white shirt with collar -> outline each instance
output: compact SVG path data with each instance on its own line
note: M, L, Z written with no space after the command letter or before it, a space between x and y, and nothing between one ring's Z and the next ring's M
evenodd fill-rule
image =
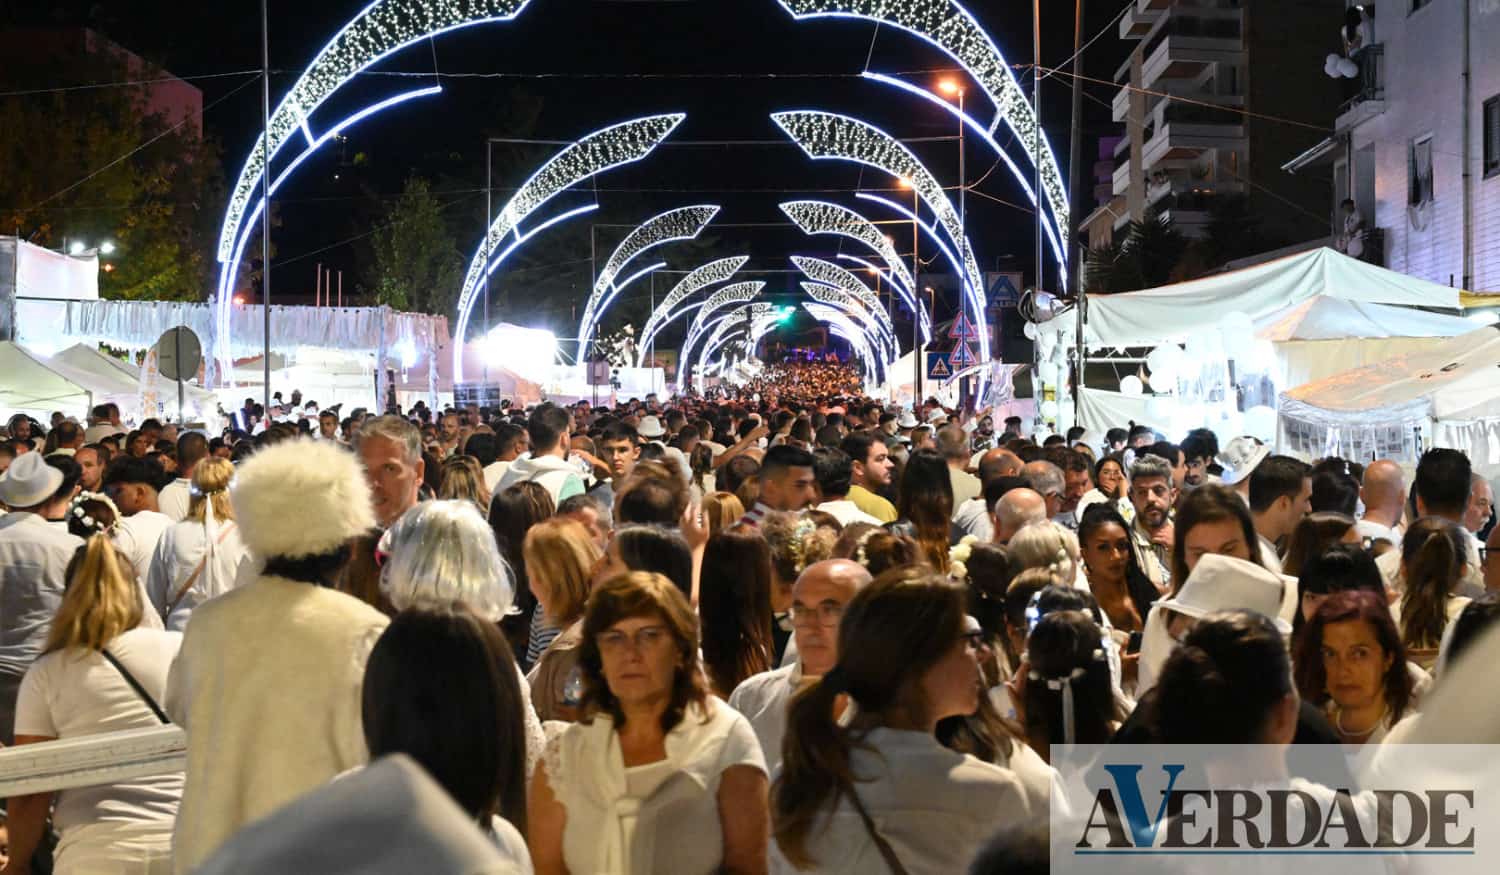
M956 507L951 521L967 534L976 537L980 543L990 543L993 539L993 522L989 510L982 496L967 500Z
M61 602L66 580L66 568L83 540L32 512L13 512L0 517L0 738L10 741L16 698L23 675L41 651L50 630L50 623Z
M803 676L799 661L790 665L753 675L740 683L729 697L728 704L747 719L760 745L770 774L774 774L781 765L782 743L786 728L788 706L791 698L801 684ZM788 651L793 647L789 641Z
M834 501L830 501L817 505L815 509L830 514L844 527L855 523L868 523L877 526L881 525L878 519L862 511L850 500L845 498Z
M976 853L997 829L997 824L1020 822L1033 813L1024 787L1013 772L943 747L930 733L879 728L867 732L862 745L850 749L850 766L857 779L856 790L875 827L910 875L942 875L966 871ZM817 872L864 875L890 871L854 806L842 797L832 809L820 812L806 843ZM791 874L795 872L773 841L770 856L770 872Z
M163 488L159 493L158 502L160 512L169 517L174 523L183 521L187 515L191 498L191 479L179 477Z
M632 769L625 768L612 718L600 713L589 723L574 723L548 745L545 760L550 787L568 814L563 836L563 852L568 871L580 873L710 873L719 871L723 861L723 834L718 803L719 782L726 769L743 765L766 771L759 744L745 717L710 696L705 711L692 706L665 738L666 760ZM629 793L638 776L649 772L653 787L640 798Z

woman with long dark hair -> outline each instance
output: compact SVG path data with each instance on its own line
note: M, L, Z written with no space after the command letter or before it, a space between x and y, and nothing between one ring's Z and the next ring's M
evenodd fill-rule
M913 452L902 473L897 504L898 520L887 527L893 532L910 536L917 542L930 565L935 569L946 572L949 563L948 549L952 541L953 491L947 463L936 449L924 449Z
M512 654L498 628L459 602L443 605L426 604L403 611L393 620L370 651L362 691L362 724L371 758L402 752L416 761L517 865L530 866L525 844L527 748L523 712L528 707Z
M1154 714L1158 741L1170 744L1232 744L1242 751L1246 745L1289 744L1297 727L1298 699L1282 634L1269 618L1251 611L1234 610L1209 614L1198 621L1164 665L1155 695Z
M1181 588L1202 556L1212 554L1229 556L1262 565L1258 548L1259 540L1246 502L1230 489L1218 484L1206 483L1188 492L1179 503L1174 524L1174 539L1172 551L1172 577L1174 593Z
M1331 547L1341 543L1360 544L1360 538L1354 518L1338 512L1319 511L1311 513L1300 520L1287 540L1285 555L1282 561L1282 573L1294 577L1299 577L1307 563Z
M1348 591L1331 596L1322 603L1299 637L1294 654L1296 686L1304 699L1321 707L1344 743L1353 747L1382 741L1389 730L1405 715L1413 703L1415 680L1407 662L1407 653L1386 604L1372 592Z
M704 665L713 694L725 699L748 677L772 668L771 659L774 649L771 634L771 553L766 541L752 526L737 526L710 537L704 553L699 607Z
M530 587L523 552L525 535L532 527L554 515L556 508L550 493L539 483L525 480L496 493L489 506L488 520L499 548L514 576L514 600L519 613L507 616L501 624L523 670L527 670L550 642L561 631L545 625Z
M1051 762L1051 745L1105 744L1115 732L1113 683L1100 627L1083 611L1064 610L1045 613L1027 638L1026 657L1011 684L1012 697L1029 746L1046 761ZM1072 712L1065 709L1071 700Z
M773 835L779 856L793 868L858 871L963 871L998 819L1025 816L1029 806L1015 775L968 755L942 747L934 733L943 718L975 713L981 693L975 643L964 627L964 591L941 576L910 569L890 571L864 588L846 605L839 627L838 661L832 670L797 694L789 709L782 770L772 790ZM835 703L845 695L858 709L846 727L834 719Z

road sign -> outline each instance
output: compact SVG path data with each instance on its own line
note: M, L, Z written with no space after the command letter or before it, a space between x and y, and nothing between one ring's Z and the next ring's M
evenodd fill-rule
M948 337L955 339L968 340L976 340L980 337L977 329L967 315L967 310L960 312L958 316L954 321L948 333Z
M198 338L192 330L183 325L166 330L157 343L158 371L166 379L182 381L194 378L202 362L202 349Z
M936 380L941 379L945 380L952 376L953 370L949 361L949 354L942 352L927 352L927 364L926 371L927 379Z
M949 356L950 367L956 370L978 362L978 358L969 346L967 342L960 342Z
M987 295L991 307L1014 307L1019 304L1020 294L1018 287L1021 281L1021 275L1016 273L993 273L987 275L988 284Z

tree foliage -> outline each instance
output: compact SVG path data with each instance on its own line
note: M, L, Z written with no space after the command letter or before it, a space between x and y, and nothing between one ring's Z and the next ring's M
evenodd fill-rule
M148 110L143 91L125 86L92 89L14 94L0 99L0 228L42 246L59 249L75 239L94 247L108 240L116 246L114 255L100 258L109 268L100 274L100 293L106 298L200 300L210 291L215 235L225 196L217 145L199 138L197 118L175 126ZM123 81L133 78L121 59L96 51L39 69L23 63L8 63L0 78L9 91L54 85L57 69L64 68L80 81Z
M1142 220L1130 222L1122 239L1103 247L1091 247L1086 257L1087 276L1086 285L1089 293L1112 293L1138 290L1165 284L1180 278L1174 273L1190 243L1174 226L1170 219L1148 209Z
M442 203L434 196L426 179L413 175L406 180L401 196L390 204L371 235L373 258L371 285L376 302L400 310L448 316L455 307L464 269L464 261L447 226Z

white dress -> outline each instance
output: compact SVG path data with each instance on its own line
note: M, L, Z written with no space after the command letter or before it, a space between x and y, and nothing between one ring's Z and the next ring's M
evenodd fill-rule
M166 628L178 631L185 629L193 608L234 588L238 583L253 579L254 563L233 521L225 521L209 533L201 522L180 522L165 531L157 543L145 581L150 610L165 623ZM198 566L210 544L214 548L211 560L205 563L193 584L176 603L168 616L167 607Z
M52 819L61 836L55 857L57 873L168 873L172 832L183 789L183 772L59 791ZM95 650L71 649L41 655L24 676L17 705L16 734L57 738L74 738L93 734L159 726L161 722L115 667ZM137 628L118 635L107 648L162 707L170 666L183 640L179 633Z

